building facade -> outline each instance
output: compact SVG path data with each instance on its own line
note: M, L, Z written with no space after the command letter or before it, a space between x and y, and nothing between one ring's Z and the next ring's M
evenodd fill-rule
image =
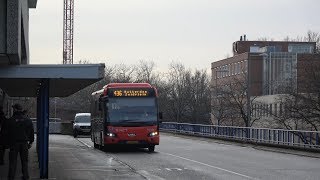
M7 65L12 65L29 64L29 8L36 8L37 0L0 0L0 66Z
M235 94L240 94L236 91L246 91L242 93L243 102L243 107L241 111L246 111L251 116L253 115L255 109L262 107L267 110L273 107L259 106L261 105L256 106L245 101L252 101L252 99L261 96L284 94L292 92L299 92L301 93L309 91L308 84L310 83L306 75L311 66L320 65L320 54L315 54L316 42L299 42L265 41L238 41L233 43L233 52L234 56L211 63L212 77L211 83L212 91L212 107L217 105L218 100L221 95L218 91L223 91L223 89L228 89ZM212 120L216 119L215 112L212 112ZM238 86L243 83L243 87L239 88L235 88L232 86ZM263 111L259 110L259 114L263 114ZM266 98L258 98L262 100ZM232 112L233 116L235 112ZM217 122L216 120L212 122Z

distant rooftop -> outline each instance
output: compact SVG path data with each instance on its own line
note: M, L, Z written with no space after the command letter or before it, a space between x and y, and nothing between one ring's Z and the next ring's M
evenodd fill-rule
M274 47L278 50L276 51L284 52L288 52L292 49L289 48L296 45L305 45L310 47L311 48L310 53L314 53L316 48L316 42L306 42L286 41L246 41L242 40L244 41L237 41L233 43L233 54L236 55L241 54L246 52L250 52L254 51L255 48L256 50L256 51L261 48L266 47Z

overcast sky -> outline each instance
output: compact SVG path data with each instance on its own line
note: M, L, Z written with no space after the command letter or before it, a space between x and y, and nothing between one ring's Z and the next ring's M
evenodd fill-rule
M210 69L210 63L225 58L227 54L231 55L232 43L238 40L241 35L246 34L249 40L255 40L261 37L266 37L281 41L286 36L293 37L305 35L309 29L320 33L320 0L270 0L266 1L258 0L75 0L74 43L74 61L89 60L94 63L102 62L110 65L122 63L131 64L137 63L141 59L154 61L160 71L165 71L172 61L184 63L187 68ZM38 0L37 8L30 11L30 58L32 64L62 64L63 32L63 0Z

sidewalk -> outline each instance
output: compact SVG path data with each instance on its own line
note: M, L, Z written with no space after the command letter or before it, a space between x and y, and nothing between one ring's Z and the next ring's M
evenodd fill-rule
M49 180L89 180L120 179L145 179L145 178L126 165L109 156L104 152L93 148L89 148L71 136L63 135L49 135ZM29 152L29 172L31 180L38 180L40 175L39 173L37 153L35 147L36 141ZM0 166L0 180L7 180L9 150L6 150L5 157L5 165ZM18 159L18 164L16 174L16 179L21 179L22 175L21 170L20 159Z
M40 175L39 172L37 155L35 147L35 142L32 147L29 151L29 173L30 179L40 179L39 176ZM6 180L7 178L9 163L9 149L6 149L5 154L4 161L4 165L0 166L0 180ZM17 162L16 178L14 179L18 179L21 180L22 175L21 168L20 157L18 156Z

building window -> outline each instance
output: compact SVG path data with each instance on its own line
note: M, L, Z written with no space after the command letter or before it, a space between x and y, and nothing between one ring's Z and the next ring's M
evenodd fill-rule
M288 52L297 53L313 53L314 49L313 50L314 46L311 44L304 44L298 43L300 44L289 44L288 47Z
M271 116L273 114L272 109L272 104L270 104L270 105L269 109L270 108L269 112L269 116Z
M236 74L240 74L240 62L238 62L237 65Z
M222 66L222 77L225 77L225 71L224 70L226 69L226 65Z
M231 75L235 75L234 74L233 68L234 70L234 64L232 63L231 62L230 67Z
M248 61L246 60L244 60L244 72L247 73L248 71Z
M240 73L244 73L244 63L243 62L245 61L241 61L240 64Z

